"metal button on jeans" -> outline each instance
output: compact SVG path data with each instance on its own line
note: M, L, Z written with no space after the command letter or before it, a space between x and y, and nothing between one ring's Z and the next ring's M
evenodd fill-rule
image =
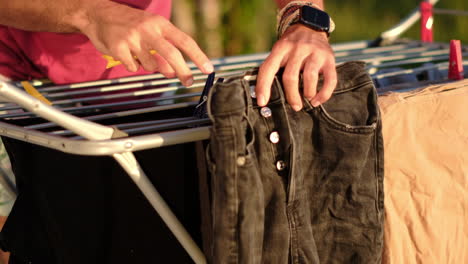
M286 163L284 161L280 160L276 162L276 167L278 171L283 171L286 167Z
M279 142L280 138L279 133L275 131L271 133L269 137L270 141L275 144Z
M250 88L250 95L252 98L256 98L255 85L251 85Z
M240 166L244 166L246 162L246 160L245 156L239 156L237 159L237 165Z
M272 112L270 108L268 107L262 107L260 111L261 115L266 118L268 118L272 116Z

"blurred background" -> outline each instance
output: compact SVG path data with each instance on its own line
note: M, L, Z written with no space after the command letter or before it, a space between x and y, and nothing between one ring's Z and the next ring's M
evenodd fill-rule
M276 4L274 0L174 0L173 5L173 22L180 28L195 38L206 53L212 58L227 56L269 51L276 38L275 28L276 24ZM415 8L419 6L420 1L410 0L396 0L390 1L372 0L339 1L325 0L326 10L331 15L337 26L329 41L333 43L362 40L373 40L382 32L395 25ZM468 45L468 16L453 16L440 14L435 16L434 29L434 41L441 42L448 42L452 39L460 39L464 45ZM468 0L441 0L434 7L468 11ZM419 22L409 32L405 33L403 37L419 40Z

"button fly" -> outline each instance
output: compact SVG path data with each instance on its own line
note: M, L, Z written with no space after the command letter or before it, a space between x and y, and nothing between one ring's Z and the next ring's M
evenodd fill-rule
M275 131L271 133L269 137L270 141L275 144L279 142L280 138L280 136L278 132Z
M284 161L280 160L278 162L277 160L276 167L278 171L283 171L286 167L286 163Z
M272 110L268 107L262 107L260 111L260 112L263 117L268 118L272 116Z
M240 166L244 166L246 162L246 158L243 156L239 156L237 159L237 165Z
M250 95L252 98L256 98L255 86L253 85L251 85L250 88Z

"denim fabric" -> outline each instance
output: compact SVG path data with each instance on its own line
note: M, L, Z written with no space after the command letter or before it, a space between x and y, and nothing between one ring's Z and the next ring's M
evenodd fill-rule
M242 76L228 79L212 87L208 101L208 111L213 123L207 157L212 176L212 190L213 244L211 253L211 263L323 263L380 263L383 237L383 147L380 118L375 87L362 62L349 62L337 67L339 81L333 96L329 101L318 107L313 107L304 99L304 109L296 113L286 102L282 89L280 75L275 80L270 101L267 107L271 110L271 117L263 117L261 109L251 95L251 87L255 83ZM272 144L271 133L277 131L280 141ZM254 70L246 75L255 74Z

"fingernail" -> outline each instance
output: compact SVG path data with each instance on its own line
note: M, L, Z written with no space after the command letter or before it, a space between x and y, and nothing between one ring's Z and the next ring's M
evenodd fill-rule
M263 106L266 105L266 101L264 96L259 94L257 94L257 102L259 106Z
M320 101L316 100L314 101L311 102L311 103L313 107L317 107L321 104Z
M292 105L293 110L297 111L296 112L301 110L302 107L299 105Z
M185 85L187 86L191 86L192 85L194 81L193 78L189 78L186 82Z
M212 73L214 70L214 66L209 62L205 63L203 66L204 70L208 73Z

